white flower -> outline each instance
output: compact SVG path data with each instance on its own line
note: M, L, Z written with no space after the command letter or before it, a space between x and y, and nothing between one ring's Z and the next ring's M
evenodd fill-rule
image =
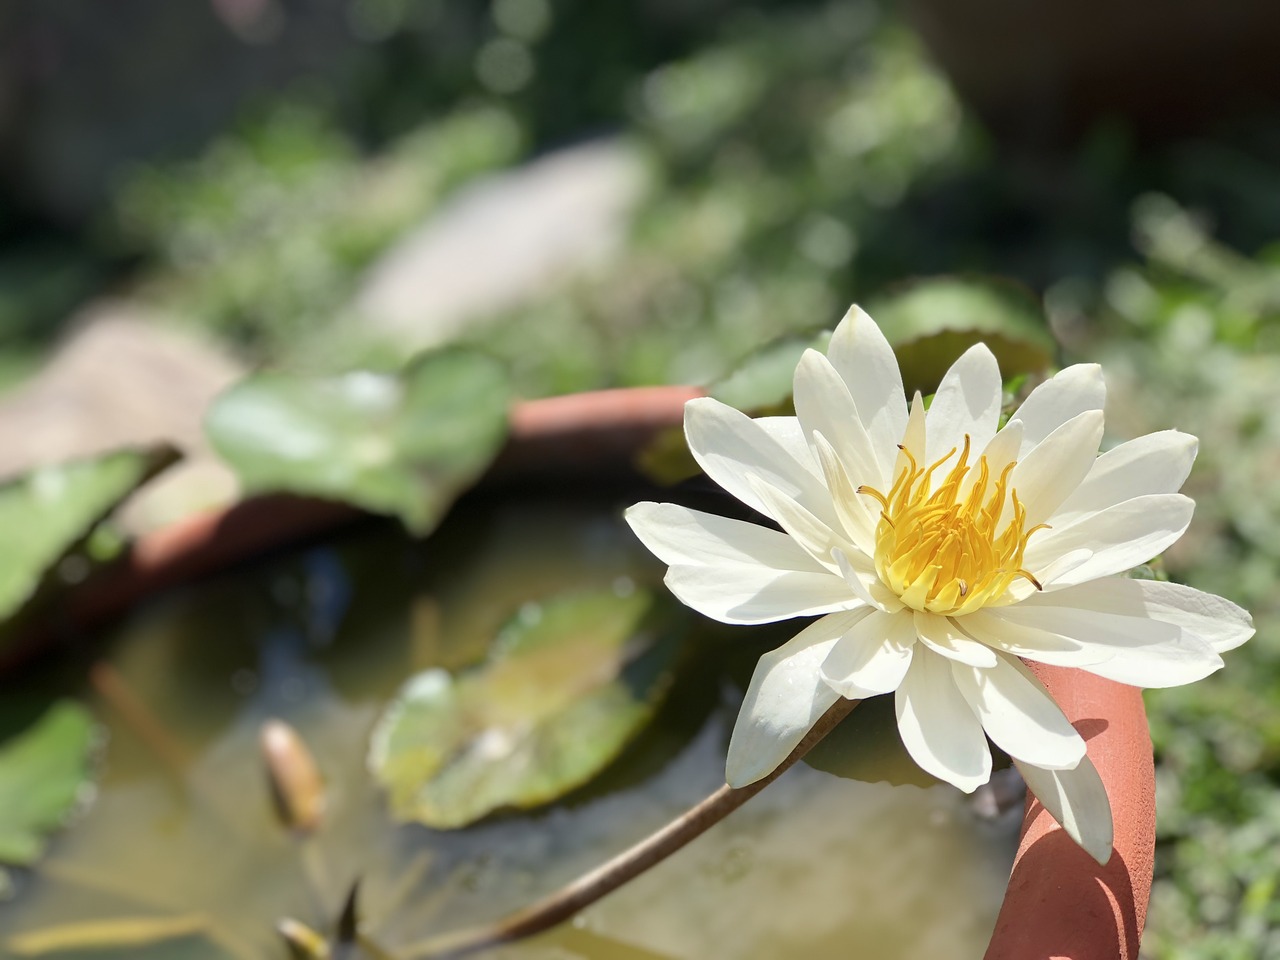
M1075 667L1127 684L1163 688L1200 679L1223 665L1219 653L1243 643L1254 633L1248 613L1226 600L1182 585L1126 578L1124 572L1167 549L1188 527L1194 502L1178 492L1196 455L1196 438L1171 430L1140 437L1099 455L1105 387L1097 365L1073 365L1037 387L1000 430L1002 383L995 357L981 343L967 351L944 376L927 414L918 394L908 409L895 356L873 320L855 306L834 331L827 354L807 350L793 377L796 417L751 418L708 397L687 403L684 432L702 470L734 496L776 522L782 531L664 503L640 502L626 512L634 532L669 568L665 583L686 605L725 623L748 624L822 615L790 641L759 660L728 748L727 782L740 787L771 773L838 697L862 698L894 691L901 740L920 767L968 792L987 780L992 768L987 736L1015 760L1032 790L1075 839L1102 863L1111 854L1112 824L1106 794L1078 733L1019 658Z

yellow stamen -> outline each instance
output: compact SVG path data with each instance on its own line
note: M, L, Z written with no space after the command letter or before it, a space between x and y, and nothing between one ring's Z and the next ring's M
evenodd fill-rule
M1048 524L1026 527L1026 509L1009 483L1014 463L1007 463L992 483L991 470L984 455L970 466L971 440L967 434L956 462L935 487L932 476L957 454L955 448L923 470L908 450L901 448L907 462L886 495L864 484L856 492L874 498L882 508L876 532L875 563L880 578L911 608L946 615L966 614L1000 598L1012 582L1021 576L1042 590L1036 578L1023 567L1023 557L1029 537ZM965 479L973 471L972 485L966 487Z

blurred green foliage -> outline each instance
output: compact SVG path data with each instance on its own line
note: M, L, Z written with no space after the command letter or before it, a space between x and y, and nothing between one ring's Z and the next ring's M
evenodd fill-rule
M1258 632L1253 641L1226 655L1226 669L1197 685L1149 692L1146 697L1157 755L1158 831L1156 882L1142 955L1161 960L1272 960L1280 956L1280 865L1274 854L1280 843L1280 599L1280 490L1273 481L1280 464L1280 413L1274 401L1280 370L1280 268L1273 247L1249 258L1215 240L1205 221L1164 194L1141 196L1133 206L1134 241L1144 260L1119 267L1097 285L1063 282L1046 298L1064 327L1083 315L1095 318L1081 348L1104 362L1111 391L1111 419L1124 434L1171 425L1201 437L1200 457L1186 489L1198 502L1192 530L1165 558L1173 579L1233 598L1252 612Z
M325 324L351 295L359 272L394 239L420 220L447 191L466 178L513 161L520 152L523 137L513 117L495 108L464 109L394 143L374 161L364 161L354 145L316 113L285 105L240 135L221 141L196 161L166 168L144 169L127 182L118 199L118 223L124 237L152 254L156 270L149 295L234 342L251 355L280 357Z
M527 395L652 382L713 383L770 341L784 353L833 324L851 300L873 303L917 276L966 273L1009 277L1043 302L1066 357L1104 361L1112 394L1108 420L1112 440L1173 426L1201 436L1201 455L1187 488L1199 504L1190 534L1165 558L1173 578L1228 596L1253 611L1259 634L1202 684L1148 694L1160 788L1157 874L1143 956L1157 960L1278 960L1280 951L1280 590L1280 250L1280 143L1271 125L1139 151L1121 127L1104 125L1072 154L1032 158L999 152L972 124L913 36L880 3L613 6L570 0L462 6L437 0L356 0L351 21L381 53L347 90L308 101L289 95L191 162L139 171L122 191L108 235L139 259L138 290L221 332L255 359L294 362L316 327L346 303L362 268L461 181L567 139L617 129L650 167L652 187L638 214L629 247L590 278L493 321L470 337L506 360L517 392ZM0 336L31 337L36 317L66 307L68 294L91 286L98 259L37 251L0 258ZM359 365L372 347L346 343L338 365ZM15 373L31 361L2 358Z

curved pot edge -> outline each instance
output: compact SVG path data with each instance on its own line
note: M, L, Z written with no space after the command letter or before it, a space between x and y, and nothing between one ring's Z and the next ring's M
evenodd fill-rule
M1071 840L1039 803L1029 797L1020 846L986 960L1027 960L1032 957L1067 957L1073 960L1133 960L1137 952L1151 886L1154 843L1154 778L1149 731L1140 691L1080 671L1029 664L1087 739L1089 754L1106 785L1115 821L1115 850L1107 867L1100 867ZM215 572L264 550L334 529L363 515L351 506L302 497L274 495L248 499L226 508L190 517L137 539L121 563L64 613L67 626L98 622L159 589ZM651 387L592 392L519 402L512 407L510 440L491 470L518 476L588 462L600 463L634 450L641 439L682 424L684 403L704 392L693 387Z

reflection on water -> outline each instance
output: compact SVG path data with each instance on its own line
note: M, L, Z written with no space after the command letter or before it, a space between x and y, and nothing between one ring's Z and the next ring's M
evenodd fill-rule
M120 627L106 650L113 675L149 712L152 726L125 718L119 696L101 682L85 688L111 736L100 796L84 819L57 839L41 872L20 881L17 898L0 911L0 943L21 932L99 919L185 917L199 934L116 951L56 952L54 957L135 957L174 960L286 957L273 925L286 914L327 930L354 880L360 879L362 912L369 930L390 949L438 932L491 919L552 889L644 835L721 784L728 732L753 661L778 633L706 627L694 641L683 673L656 724L595 782L551 809L498 818L456 833L390 823L363 767L369 732L380 710L407 676L430 666L456 668L481 658L488 641L514 614L535 615L538 599L574 587L625 590L662 575L617 519L620 504L512 506L490 501L469 504L427 542L415 544L382 527L335 545L312 548L165 598ZM1015 848L1017 816L995 824L975 819L965 798L953 789L855 782L800 765L694 844L555 932L492 952L494 958L670 958L979 957L992 927ZM316 836L300 840L278 827L258 757L257 730L272 715L291 722L309 743L329 784L328 819ZM886 726L866 705L864 724L868 732Z

